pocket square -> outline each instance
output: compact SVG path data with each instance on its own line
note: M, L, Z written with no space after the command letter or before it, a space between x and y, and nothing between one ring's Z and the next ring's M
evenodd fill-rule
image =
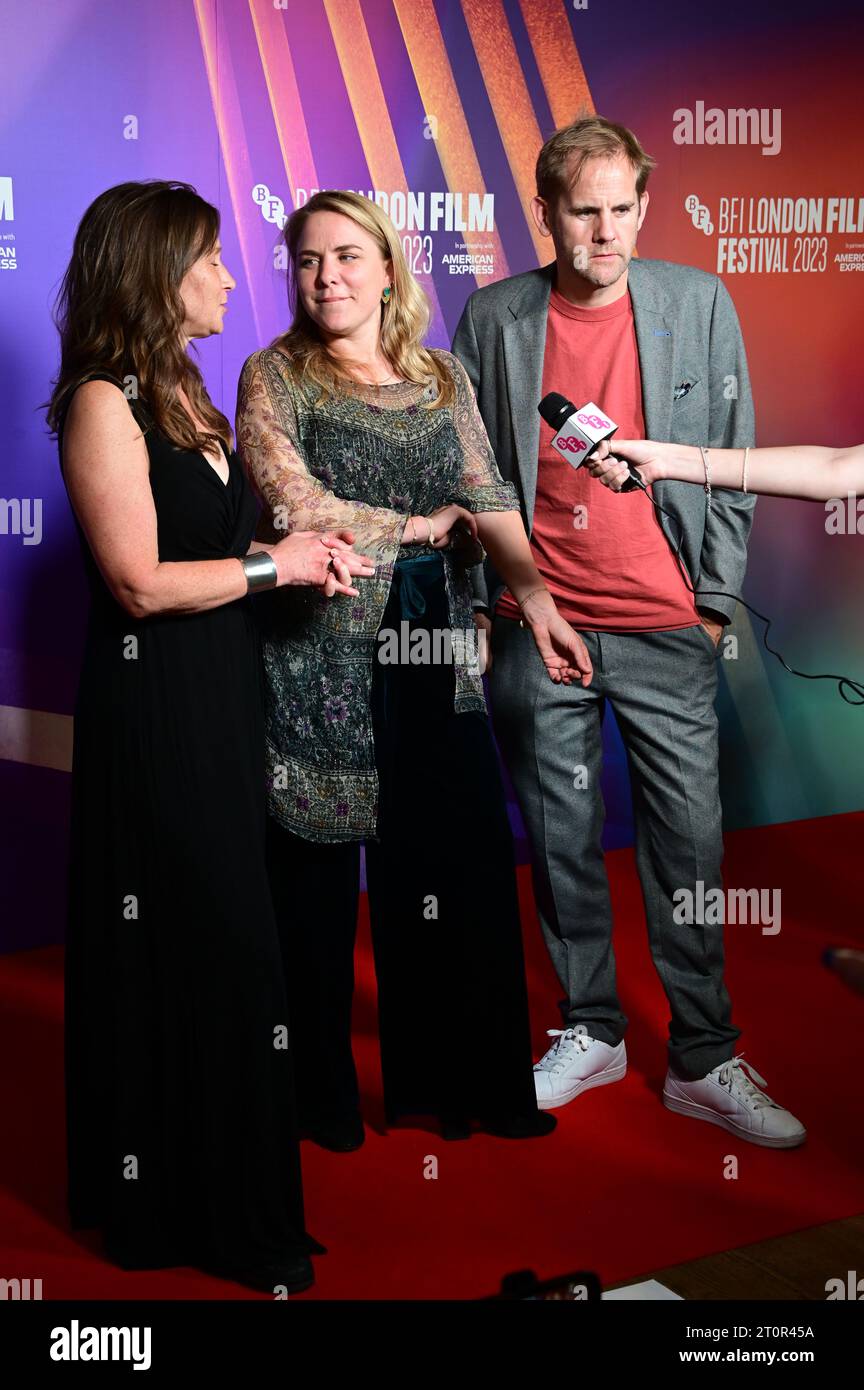
M686 381L673 389L673 401L678 401L689 393L693 388L694 383Z

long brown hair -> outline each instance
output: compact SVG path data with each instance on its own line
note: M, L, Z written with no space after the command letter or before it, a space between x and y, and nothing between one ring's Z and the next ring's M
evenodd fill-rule
M233 436L227 418L210 402L199 367L182 345L181 331L185 316L179 286L192 264L216 245L219 235L219 213L186 182L152 180L119 184L100 194L85 212L77 229L72 254L55 303L54 321L61 338L61 362L46 414L50 431L56 434L71 391L96 370L117 377L127 388L131 377L135 393L147 408L144 413L174 444L191 451L218 449L219 438L230 448ZM208 428L199 433L177 396L181 386L196 414Z
M350 377L328 353L315 324L303 306L297 283L297 252L305 223L315 211L332 211L348 217L373 237L384 260L391 262L393 283L391 299L382 305L379 338L381 350L400 377L419 384L431 382L438 388L435 398L425 403L432 410L455 402L455 385L446 366L421 344L430 319L429 300L408 267L399 235L387 213L368 199L351 191L325 190L317 193L289 216L284 229L289 281L289 301L293 316L291 327L271 344L291 358L292 370L300 379L314 383L322 400Z

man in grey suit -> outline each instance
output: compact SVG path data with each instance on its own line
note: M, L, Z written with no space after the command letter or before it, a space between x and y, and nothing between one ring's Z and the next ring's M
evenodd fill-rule
M744 577L754 498L741 492L657 482L652 494L672 517L657 513L644 493L610 494L551 447L553 432L538 416L538 402L552 389L580 406L590 400L618 423L621 436L703 444L710 483L710 448L753 445L754 418L744 347L733 303L718 277L669 262L631 259L648 204L647 179L654 164L631 131L595 116L579 119L547 140L538 158L533 217L556 251L553 264L482 288L469 298L452 346L468 370L500 472L517 487L537 567L558 608L583 637L595 670L590 686L551 684L531 639L532 595L515 604L488 560L475 585L478 622L491 635L489 677L494 726L531 840L535 894L544 937L563 989L562 1024L535 1072L539 1108L563 1106L590 1088L619 1080L626 1073L625 1017L616 990L609 889L602 852L601 725L607 701L615 712L630 766L637 857L652 956L671 1009L664 1105L680 1114L705 1119L757 1144L786 1149L806 1139L802 1124L760 1089L766 1083L739 1055L723 973L723 929L686 907L723 885L716 712L717 648ZM688 582L674 554L679 541Z

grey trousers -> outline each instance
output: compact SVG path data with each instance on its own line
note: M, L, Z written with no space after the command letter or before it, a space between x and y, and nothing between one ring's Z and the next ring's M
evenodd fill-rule
M590 687L555 685L546 673L530 632L510 618L494 617L492 637L493 664L489 679L494 731L512 780L531 844L535 897L546 944L566 997L560 1004L564 1024L612 1045L619 1043L628 1023L617 996L610 896L601 843L604 809L600 783L602 751L601 726L607 699L613 708L628 757L636 839L635 847L652 957L670 1006L668 1064L683 1078L696 1080L732 1056L740 1031L731 1024L731 1006L723 978L723 926L679 924L673 920L676 889L722 888L721 866L723 851L718 780L717 677L715 645L701 625L677 630L618 634L581 632L595 669Z

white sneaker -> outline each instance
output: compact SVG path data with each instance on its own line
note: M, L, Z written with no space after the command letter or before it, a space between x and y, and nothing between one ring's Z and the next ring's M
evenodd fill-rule
M625 1076L627 1068L625 1045L623 1041L614 1047L570 1028L565 1030L547 1030L548 1035L556 1039L545 1055L533 1068L538 1109L546 1110L565 1105L585 1090L617 1081Z
M800 1145L806 1138L806 1128L791 1114L758 1088L767 1083L741 1055L721 1064L700 1080L688 1081L675 1076L669 1069L664 1085L663 1103L670 1110L723 1127L743 1139L764 1146L775 1148L790 1148Z

